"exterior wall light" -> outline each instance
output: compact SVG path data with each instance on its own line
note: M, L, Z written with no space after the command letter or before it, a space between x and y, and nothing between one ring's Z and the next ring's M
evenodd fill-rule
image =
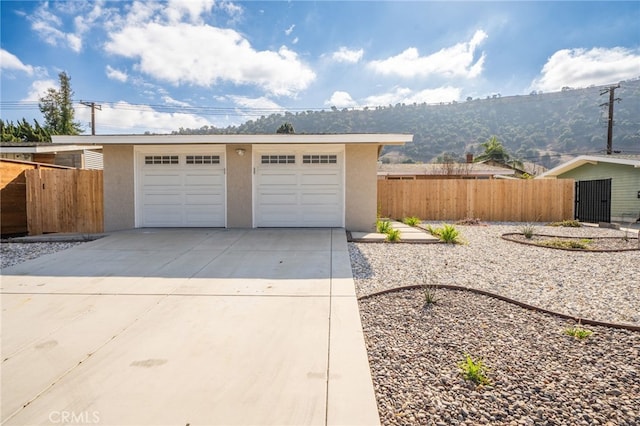
M245 149L241 148L237 148L236 151L236 153L240 156L244 156L245 152Z

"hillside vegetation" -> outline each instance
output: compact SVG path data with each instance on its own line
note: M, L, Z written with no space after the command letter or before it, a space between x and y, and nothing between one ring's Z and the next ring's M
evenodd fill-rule
M565 88L562 92L503 97L498 95L485 99L475 99L447 104L400 104L374 108L313 111L269 115L234 126L222 129L206 126L199 129L180 129L173 134L273 134L285 122L291 123L297 133L414 133L414 142L403 147L389 147L384 153L398 161L428 162L446 157L462 160L466 152L477 154L482 152L480 144L495 135L515 159L536 162L550 168L559 162L561 154L572 155L604 152L606 148L608 110L600 104L608 102L608 94L601 95L602 86L582 89ZM615 103L613 150L627 153L640 153L640 79L623 82L614 95L622 100Z

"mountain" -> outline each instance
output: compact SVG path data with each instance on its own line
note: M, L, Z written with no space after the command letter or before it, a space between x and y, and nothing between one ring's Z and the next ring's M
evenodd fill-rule
M565 88L560 92L501 97L497 95L483 99L468 99L464 102L434 104L400 104L383 107L339 110L334 107L329 110L274 114L223 129L206 126L200 129L180 129L173 134L272 134L285 122L291 123L297 133L414 133L414 142L403 147L388 147L384 152L387 161L428 162L445 157L462 161L467 152L477 154L483 151L479 145L494 134L513 157L551 167L560 162L561 156L604 152L606 148L608 109L601 105L609 101L608 94L600 95L607 87L591 87L583 89ZM640 154L640 79L622 82L614 97L622 99L614 104L613 150Z

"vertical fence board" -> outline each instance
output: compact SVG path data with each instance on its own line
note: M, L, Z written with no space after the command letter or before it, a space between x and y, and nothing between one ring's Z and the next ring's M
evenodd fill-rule
M488 221L514 221L523 222L546 221L557 221L573 217L573 179L547 180L497 180L429 179L431 180L378 180L378 207L382 216L397 218L416 216L426 220L457 220L472 217Z

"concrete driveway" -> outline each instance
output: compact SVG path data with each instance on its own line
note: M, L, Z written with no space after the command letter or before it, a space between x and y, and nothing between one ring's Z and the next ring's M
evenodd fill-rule
M344 229L288 229L226 230L204 229L139 229L126 231L3 270L1 280L2 331L1 424L192 425L374 425L379 421L352 277Z

